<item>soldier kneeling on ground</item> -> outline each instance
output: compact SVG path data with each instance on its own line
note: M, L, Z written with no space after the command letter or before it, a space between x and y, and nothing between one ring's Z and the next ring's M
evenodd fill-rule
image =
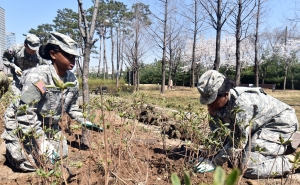
M218 135L225 127L230 129L230 135L224 135L222 147L211 157L204 159L202 158L199 164L195 167L197 171L202 173L214 170L217 165L221 166L225 163L240 155L240 168L245 169L243 176L247 178L255 179L260 178L267 178L270 176L280 176L291 173L294 169L293 162L293 157L286 155L286 151L289 145L288 141L292 139L299 127L297 118L294 108L266 94L261 88L235 87L234 81L227 78L222 74L215 70L209 70L200 77L197 87L200 94L200 103L206 105L210 116L209 125L215 136L219 137Z
M62 125L60 120L63 112L67 113L70 117L79 123L87 126L82 128L81 146L85 145L87 149L90 144L88 137L89 133L86 129L89 125L95 125L85 119L81 109L75 104L78 97L79 85L77 78L71 71L75 65L75 60L78 55L77 43L69 37L63 34L56 32L51 32L49 40L46 45L42 45L39 50L40 56L44 59L51 60L52 65L41 65L24 71L20 80L21 84L21 89L20 98L12 102L6 110L4 115L5 125L5 129L1 137L4 139L6 148L6 158L14 168L27 172L31 172L35 171L41 167L52 168L55 163L68 155L68 147L67 142L62 134ZM62 95L58 87L62 84L66 85ZM71 173L68 168L64 166L69 173L69 178L75 175ZM63 110L61 103L64 99Z

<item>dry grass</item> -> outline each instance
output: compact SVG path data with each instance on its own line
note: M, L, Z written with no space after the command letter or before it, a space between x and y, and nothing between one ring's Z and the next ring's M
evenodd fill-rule
M148 102L159 105L163 106L167 106L167 107L176 109L180 108L187 109L187 105L189 104L193 106L193 110L198 110L205 107L199 103L199 98L200 96L198 92L197 88L182 87L176 87L172 90L165 90L165 94L160 94L160 90L157 84L146 84L141 86L141 92L145 93L148 97ZM267 94L276 98L285 103L286 103L295 109L299 121L300 119L300 90L277 90L273 93L271 89L264 89ZM157 90L153 90L155 86Z

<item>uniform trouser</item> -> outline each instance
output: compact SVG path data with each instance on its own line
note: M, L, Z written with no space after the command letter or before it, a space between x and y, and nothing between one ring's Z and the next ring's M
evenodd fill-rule
M19 84L19 79L18 81L14 80L13 81L11 87L12 91L14 96L20 95L21 93L20 89L21 89L20 85Z
M48 157L50 156L46 153L41 153L40 150L40 146L41 146L43 142L47 142L51 143L54 147L55 151L57 154L57 159L61 158L60 157L60 139L61 131L58 131L53 137L49 137L46 133L47 138L40 136L39 139L26 138L21 144L20 142L20 138L15 137L17 138L14 140L7 140L5 141L6 145L6 156L8 160L14 167L23 171L35 171L37 167L38 167L42 164L41 162L52 162ZM62 145L62 154L65 158L68 154L68 150L67 141L63 138ZM45 155L47 160L49 160L50 161L41 161L40 159L40 155Z
M292 170L292 165L287 158L283 155L286 150L287 146L279 143L279 138L280 136L286 141L292 138L292 136L298 128L298 122L294 110L289 109L282 112L276 116L269 122L263 127L259 129L254 133L252 133L251 142L252 143L248 142L243 152L242 161L243 167L247 168L244 174L244 177L249 178L266 178L276 176L280 176L289 172ZM232 148L227 145L214 158L214 163L217 165L221 165L228 161L231 152L230 151ZM264 149L263 151L259 152L255 150L256 146ZM251 152L249 152L249 145L251 148Z

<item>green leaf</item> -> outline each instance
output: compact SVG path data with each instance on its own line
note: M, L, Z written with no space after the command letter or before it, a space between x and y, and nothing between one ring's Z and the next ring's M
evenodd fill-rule
M283 145L289 145L292 141L293 140L288 140L284 142Z
M221 168L223 167L218 166L217 167L214 174L214 180L213 185L220 185L224 184L225 180L225 171Z
M188 172L185 172L184 175L184 181L185 185L192 185L191 182L190 176L189 176Z
M226 185L234 185L236 182L240 174L240 173L239 169L233 169L228 176L226 180Z
M172 173L171 177L172 185L181 185L180 181L176 173Z
M75 82L68 82L64 83L64 89L68 88L69 87L74 87L76 85Z
M282 137L280 133L279 137L279 141L282 145L284 143L284 139Z
M53 78L53 79L55 86L60 87L58 88L63 89L64 85L63 81L54 77Z
M300 156L300 152L297 152L295 156L294 162L297 163L299 162Z
M52 85L45 85L46 88L58 88L56 86Z

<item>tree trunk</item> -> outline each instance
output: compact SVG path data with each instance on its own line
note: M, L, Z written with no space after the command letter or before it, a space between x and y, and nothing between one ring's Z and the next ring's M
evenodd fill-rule
M292 90L294 90L294 74L292 72L291 76Z
M214 65L213 69L218 71L220 66L220 48L221 32L222 27L221 16L221 7L222 1L220 0L218 0L217 16L216 35L216 45L215 58Z
M168 78L168 91L170 88L170 84L171 76L172 64L173 56L172 58L173 53L172 50L171 46L172 48L171 43L171 39L170 37L170 41L169 44L170 48L169 59L170 57L169 61L169 65Z
M99 59L98 68L98 72L97 76L99 77L101 73L101 68L102 54L102 41L103 37L102 33L103 35L103 31L100 27L99 31L100 35L99 33L100 40L99 49Z
M116 32L117 34L117 45L116 43L117 47L117 62L116 77L116 87L120 86L119 85L119 79L120 63L120 49L119 34L119 27L120 27L118 23L118 27L116 31L118 32Z
M198 20L197 15L197 0L194 0L195 5L194 10L194 25L193 38L192 55L191 73L190 82L190 87L193 88L195 87L194 84L195 62L195 54L197 34L197 22L198 24L197 18Z
M106 79L107 78L108 80L108 65L107 61L106 50L106 37L104 37L103 40L103 63L106 65L103 66L104 74L104 79Z
M267 68L265 68L265 69L262 75L261 74L262 80L262 84L264 84L267 71Z
M112 26L110 30L111 38L111 49L112 47L111 52L111 62L112 68L111 73L112 71L112 76L111 77L113 81L115 73L114 70L114 47L113 32L113 28Z
M165 5L164 20L163 19L164 24L163 27L164 25L163 40L163 45L162 50L163 48L162 64L162 73L161 90L161 94L164 94L165 92L165 66L166 50L166 41L167 23L168 7L168 0L165 0Z
M259 26L260 12L260 8L261 4L260 0L258 0L258 5L256 21L255 39L255 57L254 61L255 65L254 64L255 80L255 86L258 87L259 85L259 69L258 52L258 36Z
M88 83L89 69L90 55L91 51L91 47L92 47L90 43L85 43L85 46L83 56L84 60L83 67L83 77L82 81L83 97L83 102L89 102L89 87Z
M121 54L120 52L121 57L120 70L120 77L121 77L123 73L123 69L124 57L124 32L122 32L122 37L121 42L122 40L121 45Z
M78 25L79 29L84 41L84 51L83 56L84 60L83 65L82 86L83 92L83 103L88 104L89 102L89 87L88 83L89 67L91 49L93 45L97 40L93 41L93 37L95 30L95 26L97 11L98 13L99 0L94 1L94 8L91 22L89 28L82 5L82 1L78 0ZM83 23L84 27L82 27L82 20L84 21Z
M140 77L140 72L141 71L137 70L137 87L136 91L139 91Z
M241 71L240 51L241 37L241 23L242 5L243 5L241 0L239 0L238 8L238 12L236 26L236 74L235 78L236 86L238 86L240 85Z
M287 89L286 88L286 82L288 70L288 67L285 67L284 74L284 79L283 90Z

